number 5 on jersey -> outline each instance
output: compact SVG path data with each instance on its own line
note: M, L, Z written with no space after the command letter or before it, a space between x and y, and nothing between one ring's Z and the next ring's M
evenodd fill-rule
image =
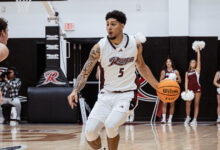
M122 77L124 74L124 68L120 68L118 77Z

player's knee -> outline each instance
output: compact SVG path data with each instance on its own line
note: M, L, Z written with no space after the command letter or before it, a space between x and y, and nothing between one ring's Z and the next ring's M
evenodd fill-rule
M95 127L91 126L92 125L87 125L86 127L85 134L88 141L92 141L97 139L98 135L98 132Z
M115 123L110 120L106 120L105 123L105 128L108 129L114 129L116 125Z
M115 123L113 123L110 121L106 121L105 124L106 131L107 135L109 138L113 138L118 135L118 128Z

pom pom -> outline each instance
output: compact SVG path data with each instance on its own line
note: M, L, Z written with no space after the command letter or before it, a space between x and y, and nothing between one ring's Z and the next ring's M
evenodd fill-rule
M202 51L200 50L204 49L205 45L205 42L203 41L194 41L192 45L192 49L196 51L197 52L198 50Z
M134 36L137 42L144 43L146 42L146 38L143 33L138 32L135 36Z
M220 93L220 88L217 88L217 91L219 95Z
M188 90L188 92L183 91L181 94L181 98L186 101L192 101L194 98L194 92L190 90Z
M175 73L170 73L168 77L168 79L171 79L176 81L176 77L177 77Z

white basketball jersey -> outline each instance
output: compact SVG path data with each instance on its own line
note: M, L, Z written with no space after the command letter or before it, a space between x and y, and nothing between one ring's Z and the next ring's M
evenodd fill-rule
M98 42L100 49L100 57L99 61L101 68L100 67L101 73L101 78L103 86L104 89L110 91L124 91L133 90L137 89L137 86L135 82L136 78L136 72L135 74L136 69L137 49L137 45L135 40L133 36L129 36L124 34L122 42L118 45L116 45L112 44L110 40L107 37L102 39Z

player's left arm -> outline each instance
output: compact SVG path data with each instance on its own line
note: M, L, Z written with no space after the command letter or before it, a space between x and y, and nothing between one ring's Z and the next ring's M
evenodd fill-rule
M201 57L200 50L197 50L197 65L196 69L197 73L199 73L200 75L201 67Z
M147 81L148 81L151 86L155 89L157 89L158 82L153 75L150 69L145 63L142 56L142 49L143 51L142 45L141 43L137 43L138 54L137 55L136 67L141 76Z
M181 78L180 74L178 70L175 70L175 73L177 77L177 82L180 83L181 83Z

